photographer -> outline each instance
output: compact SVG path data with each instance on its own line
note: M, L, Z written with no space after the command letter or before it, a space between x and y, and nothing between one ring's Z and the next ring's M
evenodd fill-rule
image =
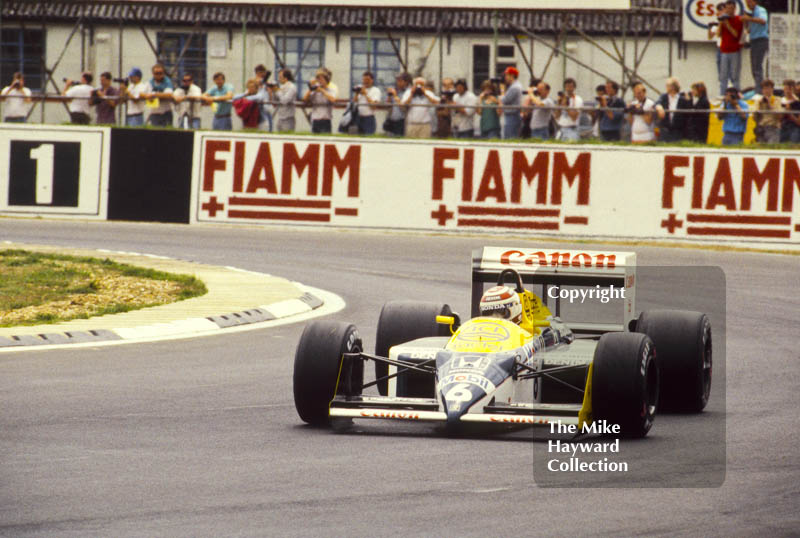
M665 142L674 142L682 139L685 129L686 115L678 111L691 108L691 96L680 93L680 84L677 78L671 77L666 80L666 92L660 96L656 104L656 112L658 117L659 135L659 140Z
M173 93L178 119L178 127L186 129L199 129L201 126L201 120L199 114L199 105L202 95L202 91L198 86L193 83L193 76L189 73L185 73L182 78L181 84Z
M546 140L550 138L550 122L553 116L553 112L552 107L556 104L549 95L550 91L550 85L543 81L540 81L535 88L528 88L528 99L532 106L533 110L530 116L530 137L536 139Z
M287 132L295 130L295 101L297 98L297 90L292 72L288 69L284 68L278 72L279 87L268 86L268 90L272 99L279 101L275 106L276 128L278 132Z
M738 89L734 87L728 87L725 93L725 98L723 102L723 110L732 112L725 113L721 112L717 112L718 118L723 121L723 145L731 145L742 144L747 123L748 107L747 103L740 98Z
M503 117L504 121L503 132L503 139L508 139L519 138L520 134L521 122L522 87L518 81L519 71L513 67L507 67L504 72L505 88L501 88L503 91L500 99L503 106Z
M646 97L646 89L643 83L637 82L633 87L634 99L626 109L626 111L629 115L628 120L631 125L631 142L635 144L651 142L655 139L654 130L654 119L653 114L654 106L654 102L650 99Z
M751 12L741 16L742 21L747 23L749 32L751 71L755 84L755 88L760 88L763 80L763 62L768 52L768 46L769 42L768 33L768 11L762 6L758 5L757 0L746 0L747 9Z
M605 84L605 95L600 98L598 102L598 107L616 109L612 110L601 111L598 126L601 138L605 141L619 141L621 138L621 132L624 116L625 102L616 94L619 90L619 85L615 82L611 80L607 80Z
M2 89L1 94L4 102L3 111L3 121L8 122L25 123L29 112L31 99L31 91L24 86L24 78L21 72L15 72L10 85Z
M118 102L116 98L119 94L119 91L111 85L112 81L112 76L110 72L103 72L100 76L100 87L93 92L90 104L96 106L96 124L114 125L116 121L115 114L115 109Z
M396 88L387 88L387 102L393 104L382 127L386 133L396 136L403 136L405 132L405 123L406 109L401 103L409 97L412 80L410 74L403 72L396 77Z
M374 75L369 71L365 71L362 75L362 85L353 87L352 90L354 94L353 101L358 103L358 133L364 135L370 135L375 134L377 127L375 116L375 110L382 99L382 95L380 89L374 86Z
M452 117L451 108L445 105L450 105L454 104L453 98L456 94L455 85L452 78L444 78L442 81L442 88L440 100L441 106L436 108L435 124L432 128L434 137L441 138L449 138L452 134Z
M566 78L563 85L565 91L559 92L558 97L557 106L570 107L570 109L559 109L554 111L553 114L560 129L559 140L579 140L578 123L580 112L580 108L584 106L582 98L575 94L576 86L575 80L571 78Z
M716 34L721 40L720 49L721 53L720 62L720 95L725 95L730 80L732 86L738 88L739 86L741 62L741 38L743 30L743 23L741 17L735 15L736 7L736 0L726 0L725 9L718 17L719 23Z
M761 84L761 94L754 99L757 111L754 111L753 115L756 126L754 130L757 142L764 143L780 143L780 135L781 115L773 113L764 114L757 112L764 110L772 112L777 111L781 111L781 100L778 96L774 95L774 84L772 80L768 79L764 79Z
M781 105L787 112L782 119L781 125L780 142L800 143L800 99L798 99L798 93L796 88L798 87L792 79L783 80L783 91L784 95L781 101Z
M462 78L457 80L455 84L456 94L453 98L453 103L459 106L455 110L453 126L456 138L474 138L474 121L476 113L476 107L478 103L478 98L473 92L469 91L466 80Z
M320 69L316 71L316 78L309 82L309 88L306 92L303 98L304 102L312 106L311 113L311 121L312 133L332 133L332 126L331 122L333 105L336 100L336 92L329 87L329 79L326 71Z
M413 86L408 93L408 97L401 103L407 107L406 124L406 136L410 138L430 138L431 134L431 125L434 107L425 105L439 105L440 99L431 91L425 89L425 79L421 77L416 77L413 81Z
M64 79L65 87L62 93L63 96L70 98L68 108L70 115L70 120L72 124L87 125L90 123L90 105L89 101L94 91L91 85L94 76L89 72L84 72L81 76L81 82L75 83L69 79Z
M259 94L263 97L263 101L260 106L261 106L262 125L261 126L262 130L273 132L273 116L274 108L270 102L268 88L269 84L268 80L271 74L271 73L263 64L259 64L254 69L255 76L259 81Z
M146 94L147 85L142 82L142 71L138 68L134 67L128 74L128 79L116 79L115 82L120 82L120 95L126 97L126 115L125 126L140 126L144 125L144 119L143 115L145 104L143 94Z

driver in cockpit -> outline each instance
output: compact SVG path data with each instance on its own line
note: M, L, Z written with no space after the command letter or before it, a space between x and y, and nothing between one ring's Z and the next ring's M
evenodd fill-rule
M504 285L498 285L487 290L481 298L479 305L480 315L486 317L497 317L508 320L525 328L523 324L524 319L523 308L519 293ZM548 327L541 327L541 336L547 349L562 343L571 343L574 339L573 332L557 317L553 316L543 307L548 315L542 319L550 323ZM532 332L535 336L536 328L531 326ZM539 305L541 301L534 295Z

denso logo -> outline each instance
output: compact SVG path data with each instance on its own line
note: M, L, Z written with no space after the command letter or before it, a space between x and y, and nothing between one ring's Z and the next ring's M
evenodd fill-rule
M503 265L528 265L551 266L594 267L612 269L616 267L616 254L596 254L593 256L587 253L576 253L555 251L551 252L538 251L527 254L518 250L510 250L503 253L500 260Z
M362 417L371 418L401 419L410 420L419 420L419 413L405 412L397 411L399 412L385 411L363 411L360 413Z

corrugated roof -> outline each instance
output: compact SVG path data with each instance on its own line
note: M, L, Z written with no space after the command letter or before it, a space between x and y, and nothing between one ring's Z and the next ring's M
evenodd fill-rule
M493 31L493 13L486 10L470 10L379 8L374 9L334 7L327 8L294 6L234 5L225 6L205 5L156 5L150 4L124 5L110 1L58 1L3 0L0 15L3 21L73 23L82 17L89 23L97 24L142 23L146 25L193 25L200 21L203 26L239 26L245 21L249 26L284 27L292 29L313 29L320 25L323 29L362 31L366 30L369 13L373 31L433 32L440 28L450 33L489 33ZM506 32L521 28L538 33L555 33L561 30L564 22L590 34L609 33L621 33L624 26L628 33L649 33L652 27L657 35L677 35L680 30L681 0L632 0L632 10L628 12L585 11L500 11L499 29Z

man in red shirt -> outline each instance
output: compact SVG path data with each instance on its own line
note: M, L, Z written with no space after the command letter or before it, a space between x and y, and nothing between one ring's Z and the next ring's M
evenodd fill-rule
M725 4L725 10L718 14L719 24L717 28L717 36L721 39L720 48L721 55L719 73L720 95L725 95L726 89L730 86L739 88L741 61L741 46L740 41L743 30L743 23L740 17L736 14L736 0L727 0Z

